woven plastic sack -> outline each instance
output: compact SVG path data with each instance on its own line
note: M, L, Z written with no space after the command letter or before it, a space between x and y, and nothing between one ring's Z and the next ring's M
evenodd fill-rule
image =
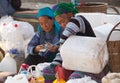
M71 70L83 71L84 72L96 73L96 74L101 72L105 66L108 62L108 55L107 46L105 41L99 38L91 37L75 36L70 36L64 43L61 47L60 49L60 53L63 60L63 63L62 64L64 68Z

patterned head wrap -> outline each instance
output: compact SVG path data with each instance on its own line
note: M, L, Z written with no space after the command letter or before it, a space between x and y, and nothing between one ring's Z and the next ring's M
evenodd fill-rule
M53 10L52 9L48 7L44 7L44 8L39 9L37 16L39 18L42 16L47 16L51 18L54 18ZM55 19L54 20L54 24L56 32L59 36L60 33L60 27L58 23L57 23ZM38 25L38 31L41 31L41 27L42 26Z
M53 8L54 16L55 16L65 13L73 12L71 13L75 14L79 12L78 11L72 3L60 3L58 4L54 6L53 6L52 10Z

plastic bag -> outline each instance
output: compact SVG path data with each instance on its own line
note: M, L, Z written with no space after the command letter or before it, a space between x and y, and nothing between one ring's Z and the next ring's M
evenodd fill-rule
M21 33L24 40L24 46L25 52L25 56L26 58L28 54L27 53L27 46L30 41L35 34L35 32L33 26L27 22L20 22L19 25L20 28L19 29Z
M40 72L42 72L44 68L47 68L45 67L50 66L50 63L44 62L46 63L39 63L37 66Z
M19 29L25 41L26 40L32 38L35 34L33 26L27 22L19 22L19 26L20 28Z
M7 36L5 39L5 43L7 50L13 49L17 49L18 51L22 51L24 48L24 40L21 33L18 28L19 28L18 25L19 27L19 23L12 24L15 22L11 22L13 23L8 24L8 26L6 27L11 28L6 34Z
M11 28L6 34L8 37L5 38L6 42L6 45L9 51L11 48L14 48L18 50L19 51L24 51L27 47L28 42L29 42L34 35L35 33L33 28L31 24L30 26L30 24L26 22L16 21L11 21L13 22L9 23L7 27L10 28Z
M2 17L0 21L0 28L1 26L0 31L1 35L1 39L5 44L6 50L16 49L20 52L21 51L25 52L25 55L27 55L27 46L29 42L35 34L33 26L27 22L17 21L13 20L13 19L12 17L4 16L6 17Z
M9 30L11 28L6 26L13 21L14 21L12 17L10 16L5 16L1 18L0 21L0 32L1 40L4 40L7 36L6 34Z
M66 82L67 83L98 83L90 78L92 77L86 76L85 77L78 79L71 79Z

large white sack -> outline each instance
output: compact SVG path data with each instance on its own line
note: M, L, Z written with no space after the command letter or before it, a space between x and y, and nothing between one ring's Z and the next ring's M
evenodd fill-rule
M108 61L108 53L106 43L105 41L99 38L90 37L76 36L70 36L64 43L61 47L60 49L60 53L63 60L63 64L62 64L64 68L72 70L76 70L85 72L96 73L96 74L101 72L107 63Z
M113 15L101 13L77 13L76 16L81 15L85 17L89 22L91 24L92 28L95 28L102 25L106 23L110 23L114 25L118 23L119 21L120 23L120 16L118 15Z
M107 18L106 14L102 13L77 13L76 16L81 15L85 17L89 22L93 28L96 27L100 26L101 25L102 25L107 22Z
M19 27L20 25L20 30L24 39L24 46L25 52L25 56L26 58L28 54L27 53L27 46L30 41L35 34L34 28L30 23L26 22L20 22Z
M120 23L120 15L115 15L107 14L107 23L112 23L110 24L116 25L119 21Z
M94 31L96 36L101 38L105 40L106 41L108 37L109 34L115 25L111 24L112 23L108 23L94 28L93 29ZM113 31L111 35L109 40L112 41L120 40L120 31ZM120 27L115 27L118 29L120 29Z
M23 22L19 21L19 26L20 28L19 29L25 41L26 40L30 40L28 39L32 40L31 39L35 34L34 28L31 24L27 22ZM17 22L18 22L18 21L17 20Z
M27 22L15 21L10 22L6 27L11 29L8 30L10 31L7 31L5 34L8 36L4 38L5 42L5 43L7 50L14 49L18 49L16 50L25 52L26 57L27 55L27 46L29 42L35 34L33 26Z
M27 54L27 46L30 40L32 39L32 37L35 35L34 27L30 23L27 22L22 22L22 21L14 21L11 23L11 27L13 27L13 29L10 31L13 32L13 33L10 34L13 35L16 37L16 41L20 43L20 42L24 44L21 44L17 46L23 46L23 48L22 49L24 50L25 53L25 57L27 57L28 54ZM19 26L15 28L16 23ZM13 31L15 31L14 33ZM18 34L19 32L20 34ZM20 47L17 47L20 48ZM16 36L15 35L16 35ZM21 38L21 39L20 38ZM20 40L19 39L20 39ZM15 45L16 46L16 45Z
M3 39L6 41L4 42L7 49L7 50L16 49L19 51L23 51L24 47L24 36L23 38L22 34L19 29L20 27L19 26L19 22L15 21L13 21L6 26L9 28L10 28L8 32L6 32L7 37Z

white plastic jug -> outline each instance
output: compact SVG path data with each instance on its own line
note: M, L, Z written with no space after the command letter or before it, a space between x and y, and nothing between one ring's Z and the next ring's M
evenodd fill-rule
M17 70L16 61L11 57L9 53L6 53L5 57L3 59L0 64L0 71L11 72L17 73Z
M13 76L15 77L9 76L8 76L5 82L6 83L28 83L28 81L25 75L23 74L19 74L17 75Z

